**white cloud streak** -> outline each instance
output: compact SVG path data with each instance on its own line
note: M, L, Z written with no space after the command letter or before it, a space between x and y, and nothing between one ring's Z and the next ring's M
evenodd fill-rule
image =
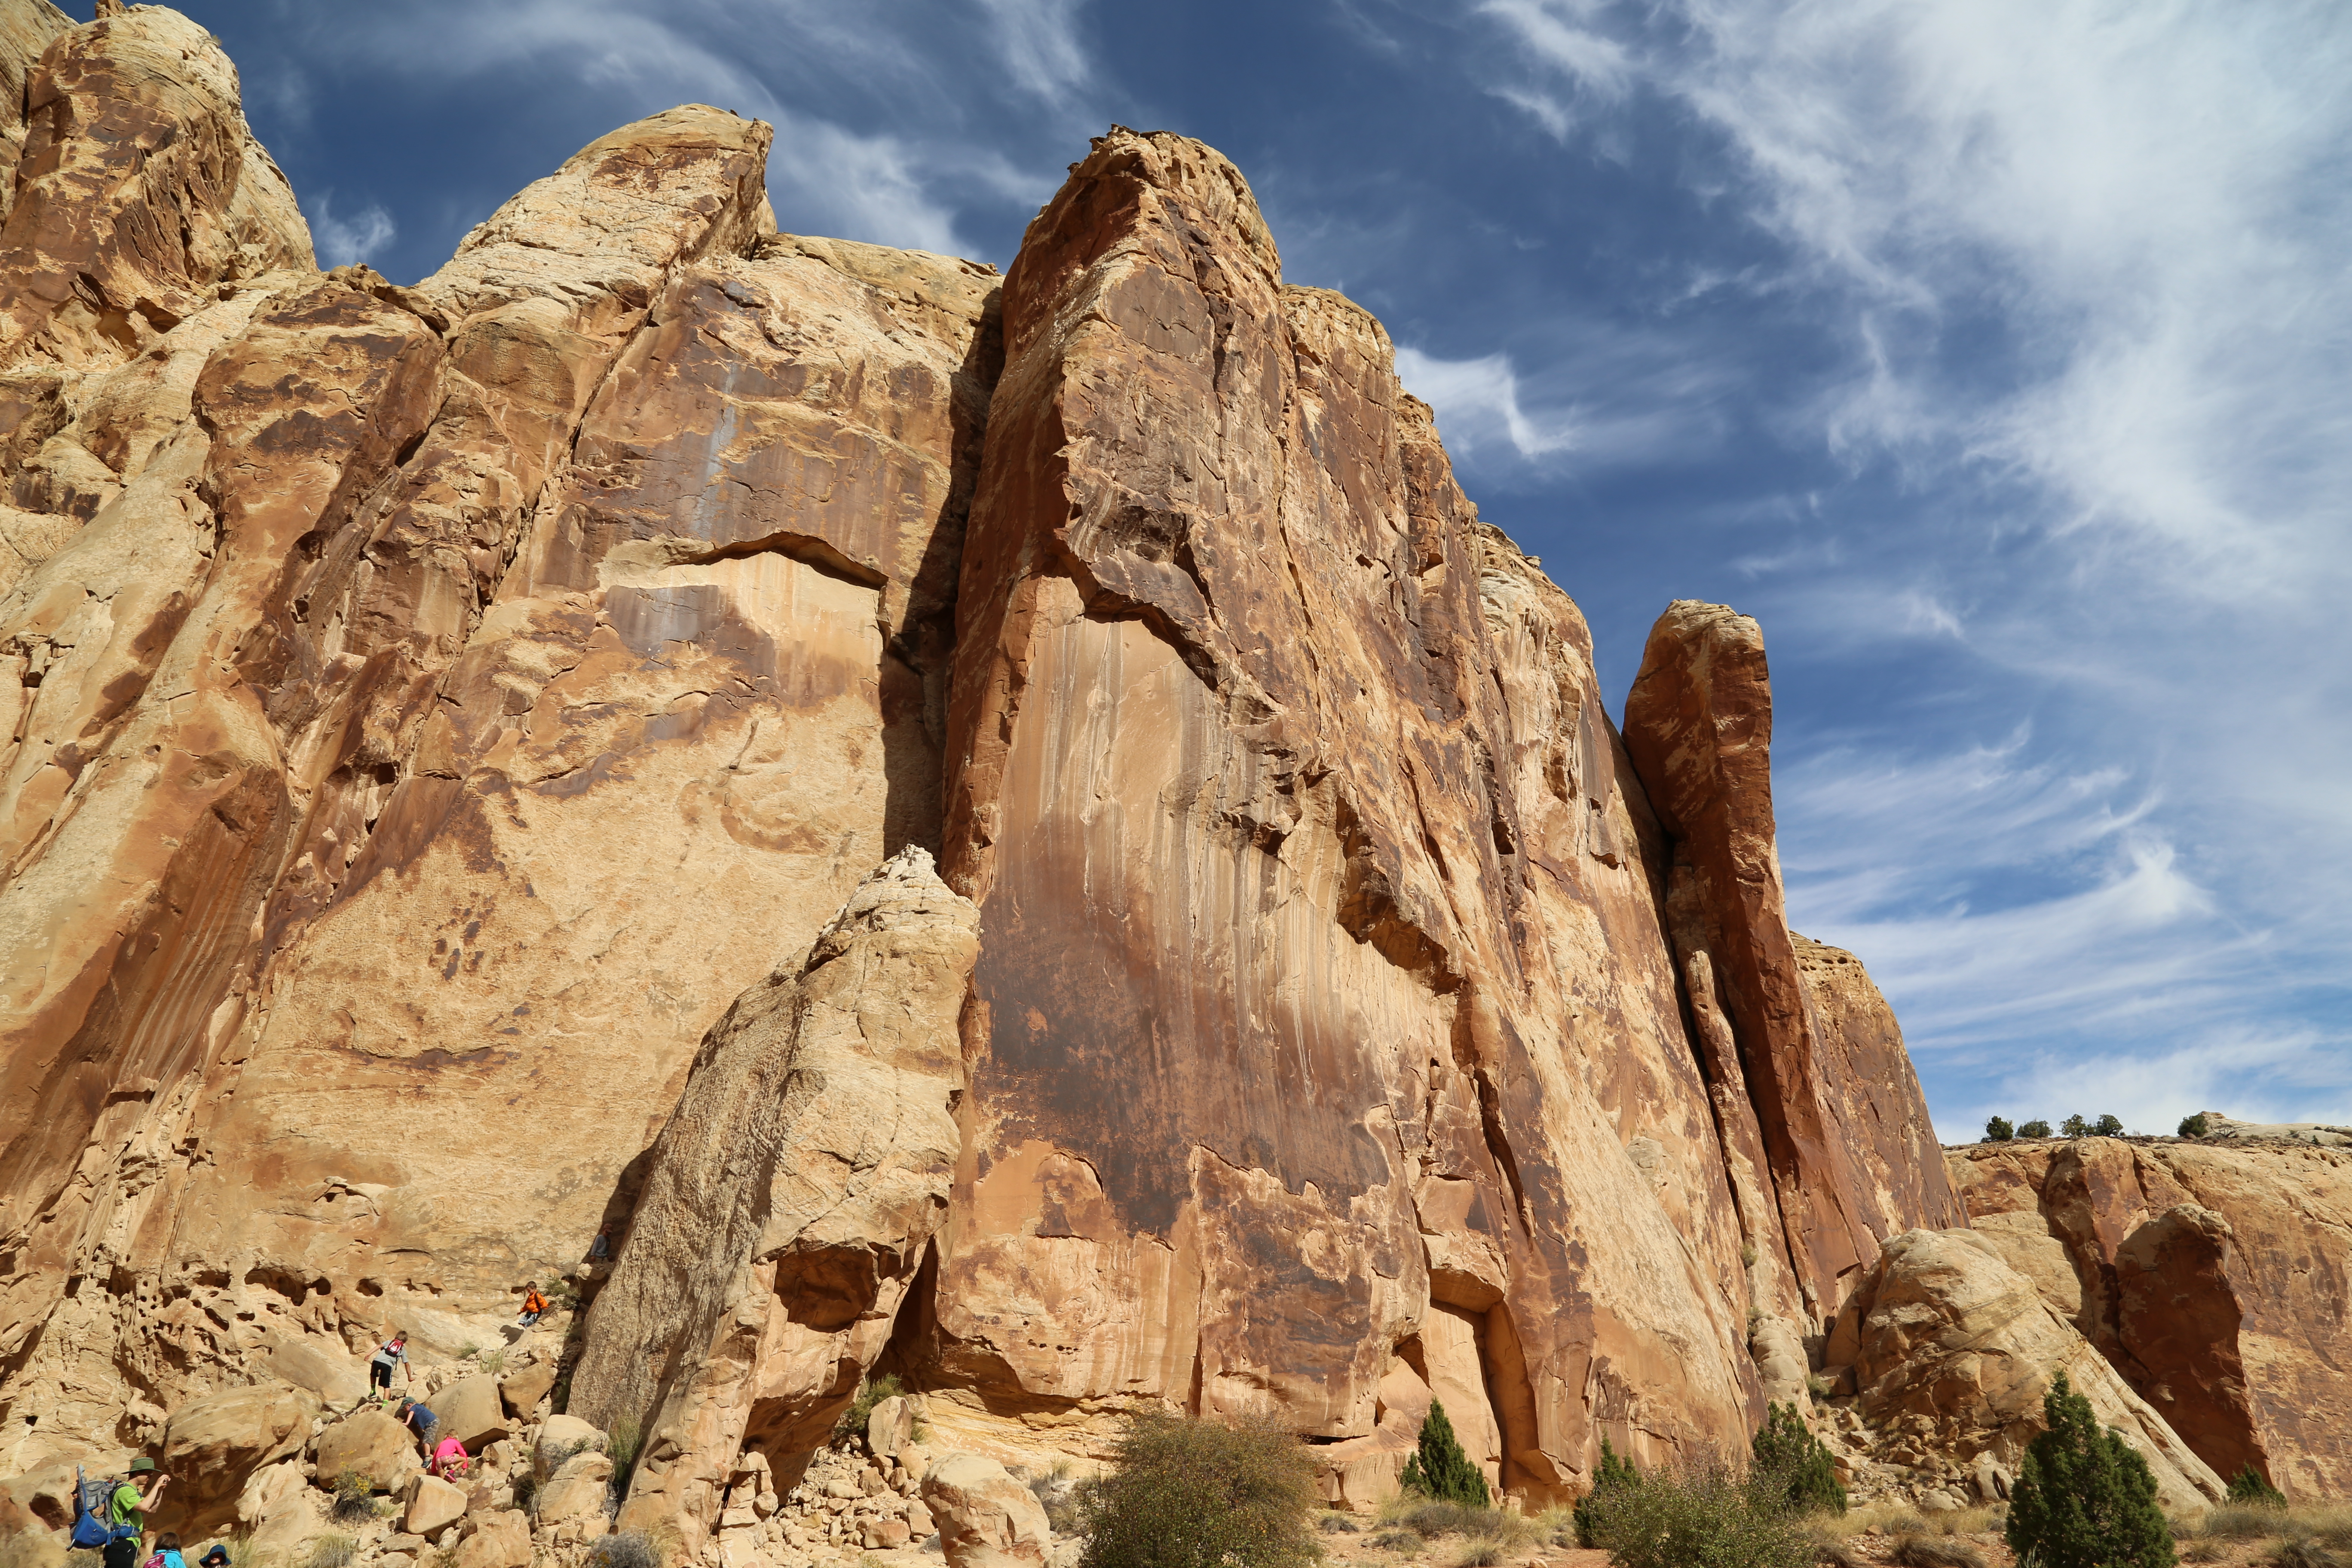
M323 267L335 268L366 261L390 245L398 233L394 218L380 205L369 203L347 219L334 215L331 191L317 197L308 216L319 260Z
M1808 525L1803 545L1742 555L1775 648L1843 670L1939 638L1952 647L1927 710L1882 712L1809 758L1780 746L1782 849L1799 923L1862 953L1898 1006L1942 1110L2140 1110L2149 1125L2198 1108L2274 1117L2352 1102L2352 1030L2344 1024L2352 921L2342 889L2352 877L2352 662L2340 658L2340 607L2352 578L2352 215L2351 11L2309 1L2252 8L2206 0L1672 0L1653 11L1579 0L1496 0L1475 7L1512 46L1487 91L1515 91L1532 61L1582 102L1649 94L1720 141L1738 175L1708 199L1780 241L1787 277L1848 352L1844 384L1788 413L1783 438L1895 470L1945 513Z

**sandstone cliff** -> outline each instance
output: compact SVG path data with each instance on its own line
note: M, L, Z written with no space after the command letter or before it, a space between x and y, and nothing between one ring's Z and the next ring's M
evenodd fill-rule
M1381 1495L1436 1397L1493 1479L1537 1502L1579 1491L1603 1435L1643 1461L1741 1445L1767 1394L1801 1397L1807 1351L1896 1233L1961 1224L1893 1017L1853 959L1787 931L1771 827L1769 683L1756 625L1720 606L1675 605L1654 633L1620 741L1576 605L1467 502L1378 321L1337 294L1290 286L1244 177L1197 142L1114 130L1036 218L1012 268L768 232L765 125L690 105L614 132L500 208L417 286L315 267L290 194L243 125L233 69L192 23L152 6L76 26L10 0L28 126L0 244L0 448L15 563L0 600L5 1058L0 1060L0 1382L16 1468L163 1445L175 1413L246 1386L351 1400L354 1353L400 1326L441 1379L536 1276L596 1288L563 1394L647 1438L626 1516L727 1530L727 1490L797 1466L871 1366L896 1370L959 1442L1090 1451L1126 1405L1274 1414L1315 1439L1334 1501ZM234 1507L291 1532L310 1516L274 1416L217 1448L260 1467Z
M2071 1320L2141 1396L2168 1417L2200 1458L2225 1478L2250 1465L2294 1498L2341 1498L2352 1486L2352 1321L2346 1285L2352 1277L2352 1152L2283 1139L2142 1143L2096 1138L1978 1144L1950 1152L1949 1168L1982 1236L2031 1279L2051 1308Z

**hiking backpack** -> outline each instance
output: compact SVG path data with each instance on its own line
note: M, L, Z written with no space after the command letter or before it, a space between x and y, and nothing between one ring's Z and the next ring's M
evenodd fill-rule
M70 1544L77 1549L95 1549L136 1533L134 1527L127 1524L117 1526L107 1523L114 1490L121 1483L119 1478L87 1479L79 1465L76 1471L76 1513L70 1534Z

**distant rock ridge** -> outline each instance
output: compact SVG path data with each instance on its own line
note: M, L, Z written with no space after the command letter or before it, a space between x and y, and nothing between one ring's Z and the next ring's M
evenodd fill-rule
M1293 286L1241 172L1197 141L1113 128L1034 219L1012 268L775 231L763 187L768 126L690 104L607 134L503 205L415 287L315 264L292 195L244 125L233 67L185 17L144 5L78 26L34 0L0 0L0 47L27 110L0 247L0 1510L54 1499L57 1468L172 1447L226 1456L184 1517L297 1534L320 1514L312 1402L353 1401L356 1361L395 1327L486 1433L575 1434L641 1434L641 1456L565 1451L539 1533L495 1487L462 1514L471 1568L542 1547L575 1558L620 1475L621 1514L736 1568L773 1550L803 1468L869 1374L899 1376L940 1443L985 1457L1100 1457L1123 1409L1275 1416L1312 1439L1327 1499L1360 1508L1389 1493L1433 1399L1491 1480L1534 1506L1580 1494L1605 1437L1645 1465L1741 1447L1769 1396L1811 1407L1837 1331L1918 1236L1968 1225L1891 1012L1854 957L1788 931L1769 793L1770 683L1755 621L1678 601L1653 631L1621 731L1608 719L1577 605L1466 500L1378 321L1337 293ZM571 1337L502 1382L474 1367L528 1279L580 1289ZM2033 1318L2034 1355L2122 1354L2086 1288ZM2229 1276L2193 1215L2150 1241L2136 1289ZM1861 1458L1891 1495L1945 1486L1948 1457ZM917 1468L876 1449L903 1543ZM2208 1346L2164 1350L2237 1411ZM2056 1289L2048 1237L2000 1267ZM2148 1394L2151 1451L2178 1447Z

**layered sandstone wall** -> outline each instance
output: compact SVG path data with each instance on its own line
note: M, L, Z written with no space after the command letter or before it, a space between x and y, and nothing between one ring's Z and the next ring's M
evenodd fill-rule
M769 233L765 125L690 105L614 132L500 208L416 287L313 267L299 212L237 110L234 69L185 18L149 6L76 27L10 0L30 127L0 243L0 439L14 574L0 584L5 1052L0 1090L0 1415L37 1414L14 1468L153 1446L192 1400L253 1384L349 1400L354 1353L396 1325L426 1358L454 1359L527 1279L573 1275L600 1232L621 1239L568 1392L648 1438L635 1514L704 1532L746 1444L787 1468L877 1363L927 1388L935 1426L962 1441L1089 1448L1131 1404L1277 1415L1318 1440L1330 1497L1363 1503L1390 1488L1433 1397L1495 1480L1538 1501L1579 1490L1603 1435L1647 1463L1741 1444L1768 1389L1755 1361L1796 1358L1894 1233L1959 1222L1891 1015L1853 960L1787 931L1771 837L1769 688L1755 626L1717 606L1676 605L1659 625L1620 741L1576 605L1466 501L1378 322L1339 295L1291 286L1242 174L1197 142L1115 130L1038 216L1009 276L950 258ZM911 896L972 920L976 947L800 961L870 874L936 848L947 880ZM897 1184L868 1203L852 1134L875 1106L938 1100L875 1146Z
M2338 1498L2352 1484L2352 1149L2280 1140L2129 1142L2104 1138L1975 1144L1949 1152L1951 1175L1979 1228L2158 1410L2164 1412L2200 1458L2225 1478L2250 1465L2294 1498Z

